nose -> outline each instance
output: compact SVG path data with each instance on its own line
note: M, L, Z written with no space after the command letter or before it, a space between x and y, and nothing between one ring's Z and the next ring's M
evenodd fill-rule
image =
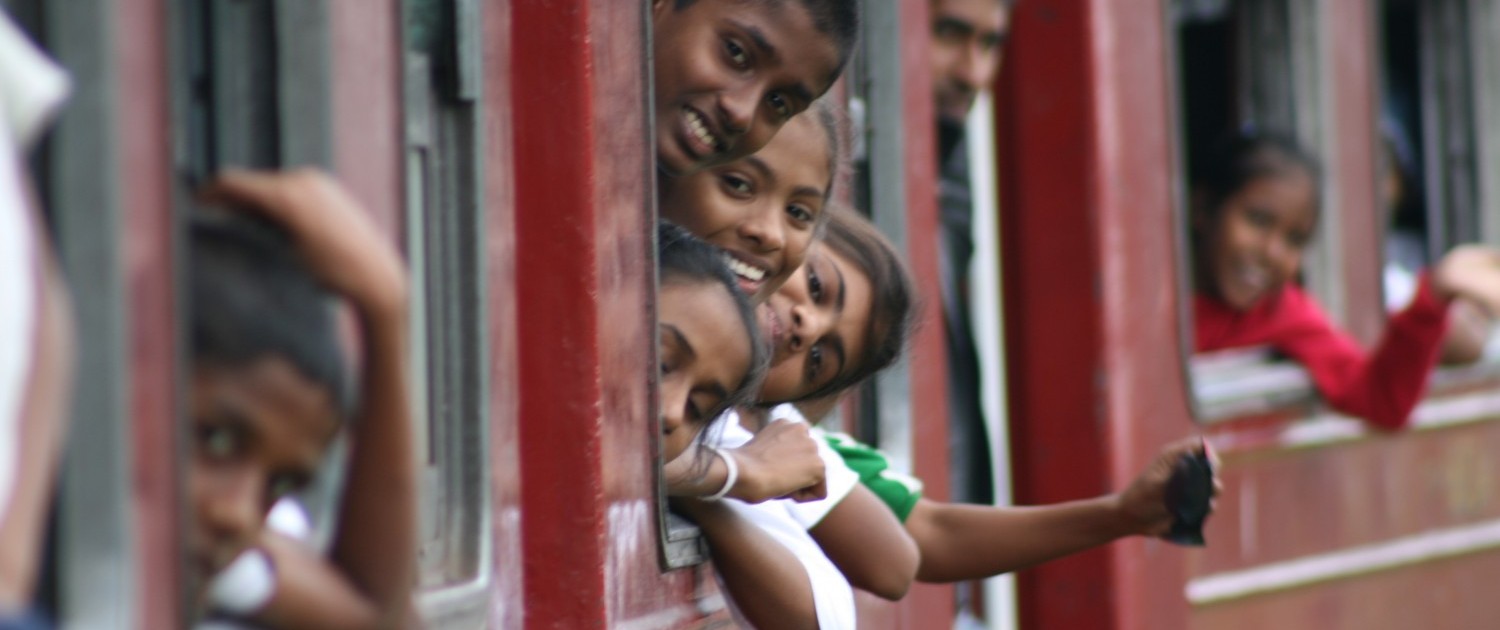
M988 79L988 53L975 41L964 48L964 52L960 57L957 75L960 84L969 91L976 92L983 88Z
M738 230L740 237L755 244L760 252L780 251L785 246L785 233L781 209L777 203L765 203L752 211L746 219L739 224Z
M663 375L661 379L660 392L660 411L663 433L670 433L679 429L684 425L685 420L684 416L689 390L685 381L672 375Z
M746 82L736 88L722 92L719 102L720 116L726 135L736 138L747 133L753 123L756 112L761 100L761 89L758 83Z
M816 305L797 305L790 308L789 347L794 352L800 352L817 341L829 328L830 319Z
M265 487L259 474L241 473L214 485L199 500L203 506L200 513L204 528L212 537L213 544L220 548L232 547L235 553L251 543L263 520L262 499L261 489Z

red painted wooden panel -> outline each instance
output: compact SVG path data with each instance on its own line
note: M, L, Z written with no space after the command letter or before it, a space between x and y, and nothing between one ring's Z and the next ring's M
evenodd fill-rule
M395 0L330 0L333 116L334 166L340 178L366 207L370 208L387 234L399 237L402 223L404 168L401 74L403 66L399 29L399 2Z
M179 587L183 578L178 542L183 540L176 387L177 326L174 299L174 263L170 103L168 98L166 6L162 0L123 0L115 12L116 71L120 77L119 147L122 166L124 245L130 376L129 393L132 419L137 580L136 626L142 628L177 628L184 621Z
M1181 367L1171 144L1163 5L1157 0L1040 1L1021 3L1014 12L1010 47L1000 93L1003 103L997 143L1002 152L1002 236L1016 502L1047 503L1099 495L1125 486L1163 443L1196 431L1187 411ZM1022 572L1018 585L1023 628L1177 628L1186 626L1187 608L1182 596L1185 554L1160 542L1131 540Z
M1271 628L1333 630L1405 630L1415 628L1438 630L1482 630L1495 627L1497 618L1493 585L1500 581L1500 552L1490 552L1426 564L1404 571L1373 574L1324 584L1315 589L1282 592L1204 607L1196 613L1192 627L1207 630L1261 630Z
M919 287L939 287L937 151L936 146L936 115L932 100L930 4L926 2L902 2L900 13L900 29L903 130L905 140L906 238L908 262ZM913 340L910 362L913 456L913 473L924 482L924 495L934 500L948 500L949 490L947 364L940 299L934 290L923 302L922 325ZM915 584L900 607L906 628L925 628L954 618L954 592L951 586Z
M609 0L558 0L518 3L513 6L511 94L515 144L515 229L520 415L526 626L541 628L588 628L649 619L654 623L679 625L697 614L691 603L692 571L661 575L657 567L653 500L652 423L649 415L652 324L651 210L646 202L655 162L645 130L643 5Z
M519 628L523 620L523 599L519 425L519 375L517 308L513 132L511 114L511 24L510 1L490 2L484 8L484 32L485 120L484 131L486 246L490 347L490 447L488 451L490 471L492 540L491 627Z
M1336 153L1339 203L1337 225L1324 222L1320 229L1339 229L1343 245L1342 259L1344 288L1348 306L1345 323L1358 339L1371 346L1377 341L1386 318L1382 300L1383 238L1384 225L1380 198L1376 194L1376 165L1379 143L1377 135L1378 72L1379 62L1374 44L1377 21L1373 11L1380 4L1362 0L1340 0L1328 3L1325 35L1330 58L1328 63L1333 133L1330 150Z

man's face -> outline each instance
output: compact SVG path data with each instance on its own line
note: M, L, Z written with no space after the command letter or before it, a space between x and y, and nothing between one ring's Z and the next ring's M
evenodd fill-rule
M830 88L841 57L832 36L817 31L811 16L800 2L749 2L729 0L700 0L679 9L673 0L654 0L654 84L658 164L667 174L681 176L753 154L765 145L783 125Z
M939 119L962 124L980 89L992 83L1001 63L1001 47L1008 33L1008 10L1003 0L932 0L932 19L933 29L932 66L936 108Z

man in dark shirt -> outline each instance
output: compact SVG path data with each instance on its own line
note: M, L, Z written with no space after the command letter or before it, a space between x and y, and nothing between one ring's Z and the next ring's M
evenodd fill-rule
M994 503L989 447L982 409L978 359L969 315L969 286L968 269L974 250L972 231L973 204L971 196L965 121L979 91L992 83L1002 63L1002 45L1007 35L1011 0L930 0L933 29L932 66L939 144L940 176L940 249L941 297L945 319L949 356L950 457L952 498L956 501L986 504Z

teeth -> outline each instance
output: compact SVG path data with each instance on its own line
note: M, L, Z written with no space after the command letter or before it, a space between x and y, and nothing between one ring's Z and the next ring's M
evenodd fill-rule
M707 146L715 148L718 146L717 139L709 132L705 123L701 117L695 111L688 110L688 121L690 129L698 140Z
M755 282L759 282L765 277L765 271L759 268L744 262L730 255L725 255L724 258L730 270L737 275Z

